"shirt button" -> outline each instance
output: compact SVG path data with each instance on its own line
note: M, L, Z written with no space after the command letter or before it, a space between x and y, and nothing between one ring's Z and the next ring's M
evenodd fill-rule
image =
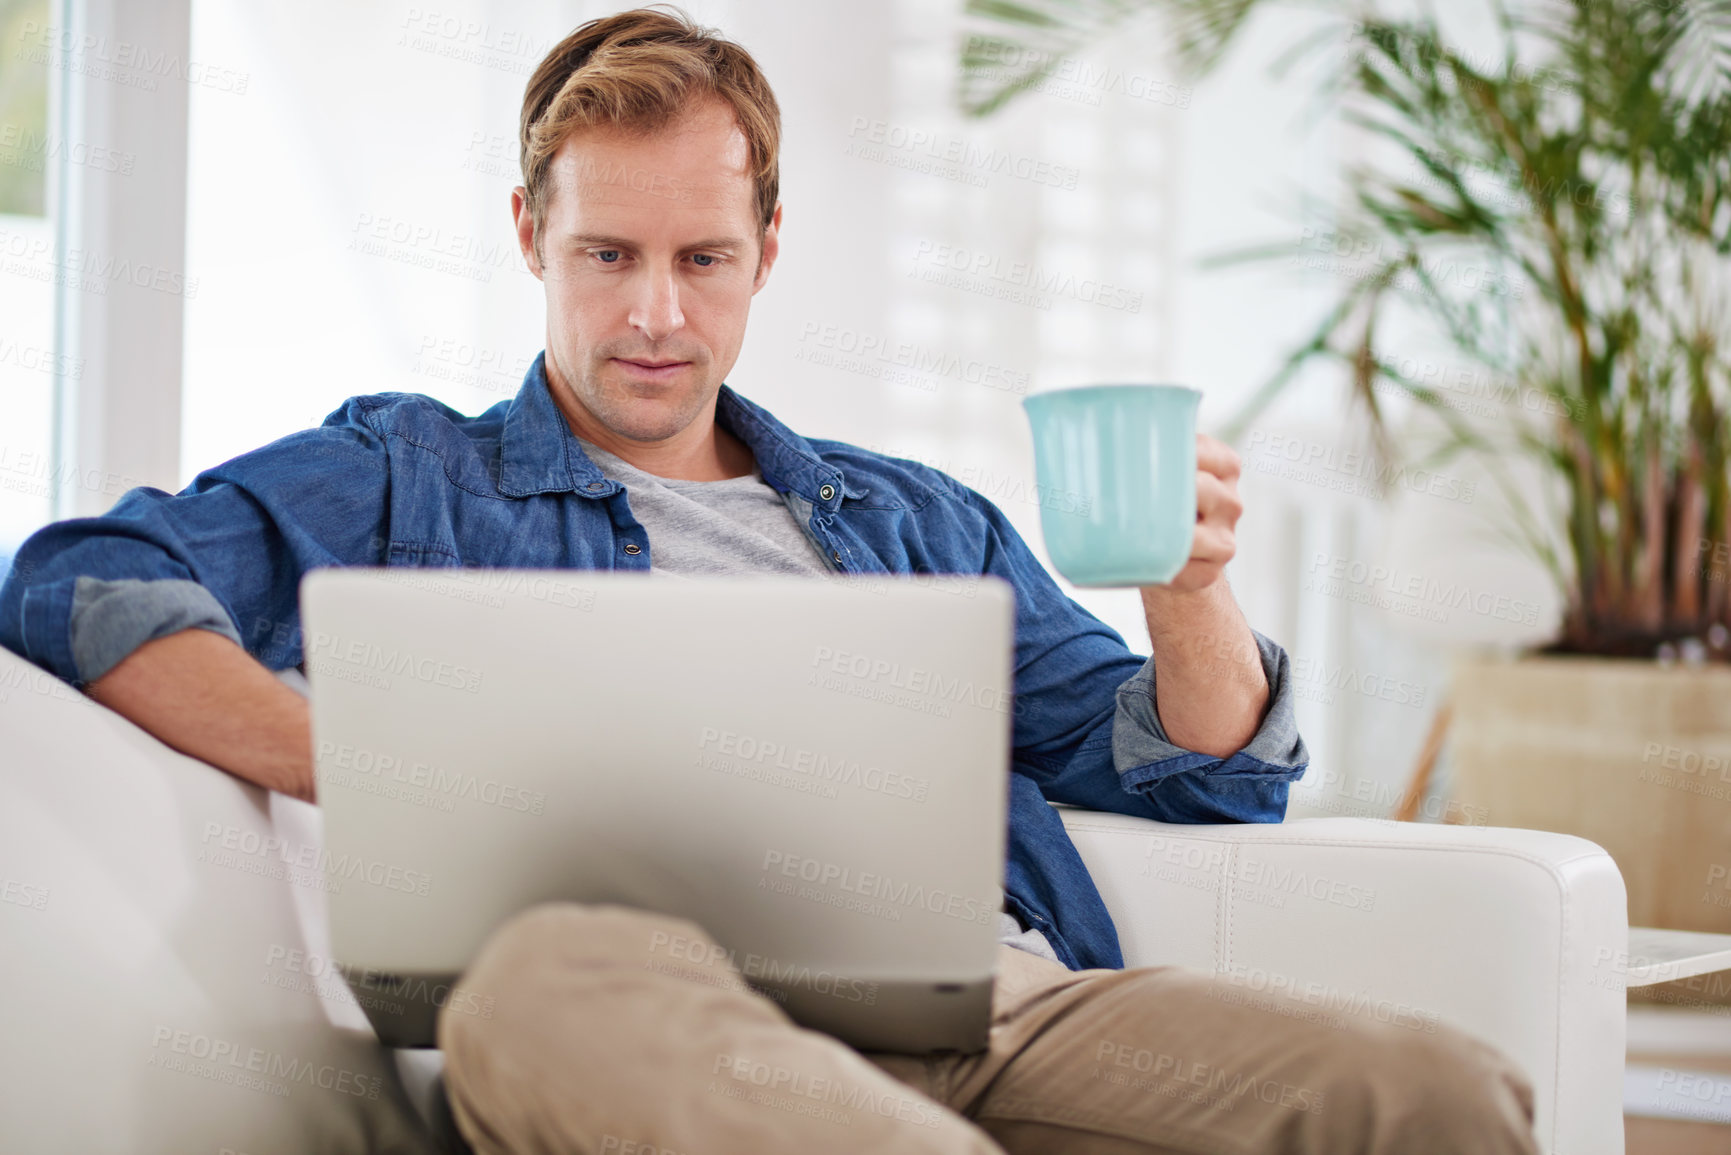
M590 491L600 491L606 487L605 482L596 481L587 484L586 488Z
M624 552L630 555L636 555L641 552L640 547L634 543L627 543L624 547Z
M834 486L830 484L825 484L818 490L820 499L827 502L833 498L836 492Z
M842 560L841 555L837 552L832 552L832 560L839 564Z

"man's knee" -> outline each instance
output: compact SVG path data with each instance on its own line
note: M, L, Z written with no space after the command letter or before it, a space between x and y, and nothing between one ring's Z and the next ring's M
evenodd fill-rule
M523 911L498 928L483 947L470 967L470 976L506 971L519 975L526 969L556 966L574 961L593 963L622 962L635 966L664 958L712 964L727 957L700 926L684 918L613 905L591 905L563 902L542 904Z
M1429 1033L1384 1026L1360 1035L1333 1063L1325 1084L1326 1110L1366 1121L1372 1133L1366 1151L1482 1152L1486 1155L1514 1155L1536 1151L1532 1132L1533 1098L1530 1082L1510 1060L1488 1045L1446 1026Z
M453 1001L440 1013L438 1030L440 1047L473 1040L520 1016L534 1017L548 1013L552 992L560 988L575 967L591 973L601 970L676 973L680 966L697 966L692 960L705 960L709 969L728 969L725 954L701 928L686 919L616 906L560 902L532 906L501 925L486 941L456 988L465 996L461 1008ZM456 1012L471 1005L488 1008L486 1016Z

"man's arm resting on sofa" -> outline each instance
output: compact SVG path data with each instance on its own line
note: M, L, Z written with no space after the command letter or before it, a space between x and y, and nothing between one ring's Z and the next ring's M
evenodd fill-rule
M85 688L91 697L143 728L168 745L255 784L311 802L315 795L308 703L232 639L206 629L187 629L144 643Z

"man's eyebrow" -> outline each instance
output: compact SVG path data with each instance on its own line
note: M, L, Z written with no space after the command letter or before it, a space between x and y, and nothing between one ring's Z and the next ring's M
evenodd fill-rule
M575 246L590 247L612 247L629 249L637 247L633 242L621 237L599 234L579 234L568 237L568 243ZM733 236L700 240L680 247L685 250L706 249L716 249L735 250L747 248L748 241Z
M631 242L624 238L599 234L573 234L564 239L569 245L594 246L607 246L623 248L633 247Z

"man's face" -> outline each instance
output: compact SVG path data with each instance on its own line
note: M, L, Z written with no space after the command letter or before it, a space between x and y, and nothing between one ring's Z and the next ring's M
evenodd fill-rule
M556 394L563 391L614 436L640 443L662 442L712 414L715 395L741 348L751 298L766 281L778 249L775 224L765 233L758 228L746 141L726 104L708 100L653 135L606 128L576 132L563 143L550 165L539 258L532 245L531 218L520 191L512 196L520 243L531 269L544 283L548 312L547 371Z

